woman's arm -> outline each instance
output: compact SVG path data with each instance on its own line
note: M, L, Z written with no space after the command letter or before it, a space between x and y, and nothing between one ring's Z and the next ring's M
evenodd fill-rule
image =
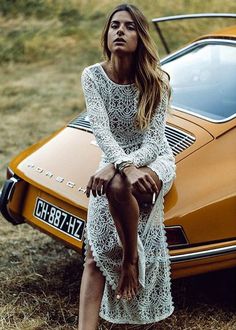
M165 184L172 181L175 176L175 160L171 149L166 138L165 133L166 118L168 102L168 95L166 91L158 108L156 113L153 118L151 123L144 135L143 143L139 149L131 153L129 156L132 156L132 160L133 164L137 167L142 167L150 164L155 160L155 167L160 180Z
M155 114L152 119L150 124L144 133L143 141L141 147L135 151L130 154L133 158L133 162L135 166L140 167L147 165L156 159L158 155L160 155L162 151L163 145L163 141L165 138L165 131L166 117L168 102L168 97L166 91L157 109Z
M125 153L126 152L122 149L114 138L110 130L109 120L105 106L101 96L93 79L88 71L88 69L84 69L81 78L82 86L84 94L90 123L97 142L99 146L102 150L106 156L110 163L125 161L132 161L131 157Z
M109 120L104 103L93 79L87 69L85 69L82 74L81 80L90 122L98 144L106 156L110 163L130 161L137 167L142 167L147 165L154 161L159 163L158 170L158 175L164 184L174 179L175 173L174 157L166 139L164 131L165 131L166 111L168 99L167 94L163 98L161 103L157 110L157 114L154 117L149 127L145 133L142 145L139 149L127 155L124 151L118 144L110 131Z

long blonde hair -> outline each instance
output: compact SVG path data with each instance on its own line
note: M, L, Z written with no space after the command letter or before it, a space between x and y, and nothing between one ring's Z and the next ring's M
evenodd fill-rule
M111 20L114 14L119 11L128 11L135 23L138 36L138 45L134 57L135 62L134 66L135 70L134 74L135 84L139 90L138 109L137 115L136 117L137 127L142 130L148 127L155 112L163 97L164 91L167 91L169 99L170 95L169 75L161 69L157 48L152 39L149 32L149 25L146 18L136 6L128 4L121 4L114 9L110 14L105 24L102 36L102 43L104 56L110 61L111 53L107 44L107 36Z

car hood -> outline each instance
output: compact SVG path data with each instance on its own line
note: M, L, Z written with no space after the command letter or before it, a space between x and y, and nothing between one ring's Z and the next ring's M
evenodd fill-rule
M200 116L191 112L191 113L187 111L173 108L172 112L174 116L174 121L173 119L171 120L174 124L177 120L177 118L181 118L187 121L189 124L192 123L197 126L201 127L201 128L209 133L213 138L217 138L224 134L228 131L232 129L236 126L236 116L232 117L229 118L223 121L214 121Z
M10 164L10 168L23 179L42 190L47 192L53 196L61 198L70 203L85 209L87 208L88 200L84 192L88 181L91 175L96 171L101 155L101 150L97 145L93 133L71 127L66 127L61 130L44 141L30 147L13 160ZM168 125L174 129L189 134L194 137L194 142L183 151L176 155L176 161L177 163L182 161L191 154L195 152L211 141L213 138L206 130L201 127L182 118L170 115L168 119Z

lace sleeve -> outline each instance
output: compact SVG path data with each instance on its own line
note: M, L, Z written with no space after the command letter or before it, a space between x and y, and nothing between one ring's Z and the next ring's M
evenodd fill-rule
M173 181L175 177L176 166L175 165L175 159L173 155L172 151L166 139L163 142L163 148L161 148L162 152L160 155L158 155L155 161L155 171L161 181L162 181L163 185L164 195L166 194L171 186Z
M94 135L99 146L102 150L106 156L110 163L122 161L131 160L131 159L119 145L113 136L110 130L109 120L105 106L94 80L90 75L87 69L84 69L81 77L81 81L88 113L89 119Z
M153 118L151 123L144 135L143 141L141 147L137 150L131 153L133 163L138 167L140 167L148 165L155 161L155 168L159 168L156 171L159 177L163 182L163 183L172 181L175 176L175 160L171 149L166 138L165 134L166 114L167 114L168 98L167 91L164 95L155 115Z

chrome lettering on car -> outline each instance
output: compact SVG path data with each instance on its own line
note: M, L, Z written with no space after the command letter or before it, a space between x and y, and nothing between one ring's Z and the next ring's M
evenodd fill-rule
M60 183L62 183L64 180L65 179L59 176L57 178L56 176L56 181Z
M78 191L80 191L84 193L86 192L86 189L85 189L81 187L80 188L79 186Z
M39 167L37 167L36 170L37 172L42 173L43 171L43 169Z
M69 180L66 184L68 187L73 188L75 187L75 183L74 183L70 181Z
M56 178L53 173L40 167L38 167L34 164L33 163L29 163L28 162L27 167L35 171L40 174L44 174L47 177L51 179L51 178L55 177L55 178L56 181L60 183L62 183L66 180L63 177L59 176L57 176ZM75 183L71 181L66 181L65 183L67 187L72 188L76 187L76 183ZM86 191L87 190L80 186L77 190L80 192L85 193Z

